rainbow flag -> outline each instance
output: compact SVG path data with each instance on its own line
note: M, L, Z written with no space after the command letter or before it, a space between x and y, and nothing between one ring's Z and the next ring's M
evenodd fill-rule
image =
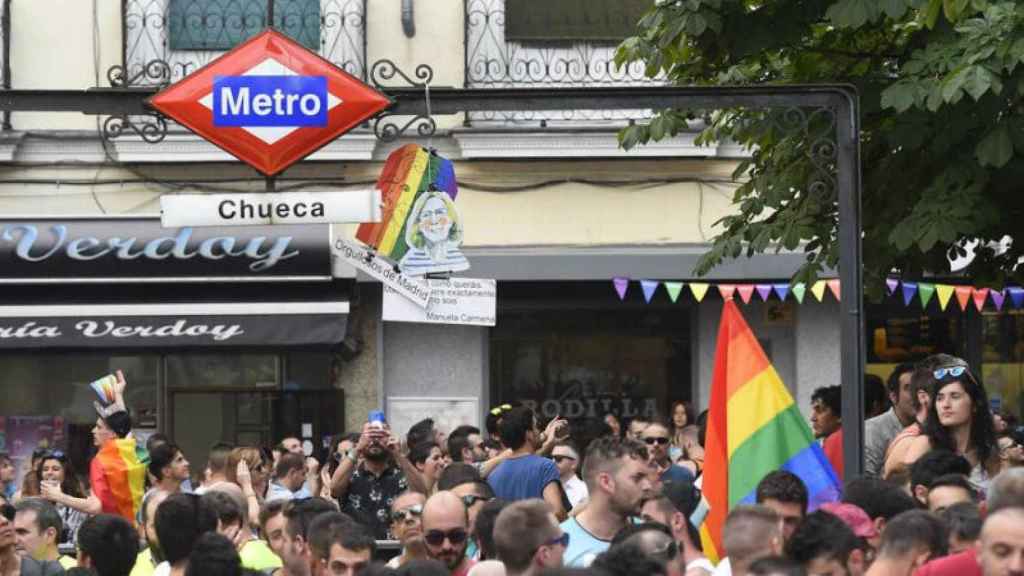
M392 152L386 160L377 184L382 193L383 210L381 222L360 224L355 237L364 244L375 249L379 255L397 263L409 249L405 239L405 230L410 211L419 196L431 190L437 190L445 193L453 200L457 197L458 189L452 162L416 144L408 144Z
M102 501L104 513L117 514L132 522L136 519L144 492L146 471L150 459L143 445L138 445L134 438L109 440L103 445L91 464L91 480L93 493Z
M720 559L723 551L721 536L727 514L734 505L754 502L756 486L767 473L780 469L788 470L801 478L807 487L810 502L817 504L838 499L840 486L833 470L800 411L733 300L724 303L715 356L705 449L705 463L702 491L710 510L700 530L705 553L714 563Z

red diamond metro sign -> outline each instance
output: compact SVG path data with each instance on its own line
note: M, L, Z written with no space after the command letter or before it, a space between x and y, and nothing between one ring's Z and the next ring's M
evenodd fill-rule
M149 102L154 108L268 176L275 175L333 140L390 105L387 97L279 32L268 29L152 97Z

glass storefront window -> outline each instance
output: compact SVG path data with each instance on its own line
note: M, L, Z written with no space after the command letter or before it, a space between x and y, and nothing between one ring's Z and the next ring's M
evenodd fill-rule
M927 310L921 310L917 302L912 302L912 306L904 306L899 295L893 295L884 304L867 305L866 323L867 359L866 372L886 379L897 364L904 362L915 362L935 353L945 353L967 358L967 326L964 314L960 311L955 302L950 304L944 312L939 309L937 299L933 298Z
M196 354L169 355L166 358L168 388L266 388L273 389L279 387L279 357L275 354Z
M499 321L491 336L491 363L492 405L518 400L534 408L542 422L558 415L567 418L576 426L589 419L602 418L610 412L627 421L636 416L666 416L672 401L691 399L691 309L685 306L634 308L607 301L605 291L592 294L584 290L576 294L575 305L544 302L538 305L517 306L514 302L499 310Z
M1021 393L1024 386L1024 314L1019 310L1009 310L1002 313L989 312L982 315L983 346L982 351L983 360L981 377L989 397L992 410L1007 409L1017 415L1024 413L1024 398Z
M77 474L87 476L87 466L93 452L91 430L97 418L92 402L97 398L88 383L119 369L123 371L127 380L126 401L138 429L155 429L157 425L157 398L159 355L42 354L0 354L0 383L7 399L0 406L0 451L8 452L15 460L20 478L26 470L33 450L38 446L64 449L69 455Z

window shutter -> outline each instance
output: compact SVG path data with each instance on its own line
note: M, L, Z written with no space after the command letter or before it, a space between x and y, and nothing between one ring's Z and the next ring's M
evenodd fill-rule
M200 50L217 51L228 50L262 31L265 27L267 0L168 0L168 41L170 50ZM277 29L314 51L320 51L320 13L319 0L275 0L275 24Z
M506 40L521 42L581 41L617 43L635 34L636 25L646 11L653 7L653 0L506 0L505 8Z

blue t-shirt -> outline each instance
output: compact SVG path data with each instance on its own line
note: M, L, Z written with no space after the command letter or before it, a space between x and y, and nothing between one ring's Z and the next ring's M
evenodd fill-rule
M564 553L563 560L564 566L585 568L590 566L594 559L609 548L610 541L598 539L580 525L574 516L563 522L560 526L565 533L569 534L570 538L569 544Z
M691 471L684 467L672 463L660 476L660 480L663 482L693 482L694 477Z
M560 477L557 467L552 460L532 454L506 460L497 466L490 474L487 479L497 497L509 502L533 498L543 498L543 492L545 487L552 482L558 482Z

